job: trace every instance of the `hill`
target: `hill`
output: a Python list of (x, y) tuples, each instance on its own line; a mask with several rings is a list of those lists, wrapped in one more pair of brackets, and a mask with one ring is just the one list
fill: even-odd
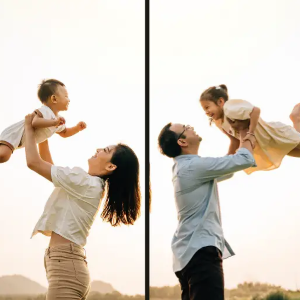
[(19, 275), (12, 275), (8, 276), (4, 276), (0, 277), (0, 295), (25, 295), (23, 294), (34, 295), (42, 294), (46, 293), (47, 289), (36, 282), (33, 281), (23, 276)]
[(91, 285), (91, 291), (94, 292), (102, 293), (103, 294), (112, 293), (116, 291), (111, 284), (100, 281), (93, 281)]
[[(47, 288), (34, 281), (30, 280), (30, 279), (20, 275), (9, 275), (0, 277), (0, 295), (35, 295), (44, 294), (47, 292)], [(91, 285), (91, 292), (97, 292), (103, 294), (108, 294), (112, 293), (116, 291), (111, 284), (100, 281), (93, 281)]]

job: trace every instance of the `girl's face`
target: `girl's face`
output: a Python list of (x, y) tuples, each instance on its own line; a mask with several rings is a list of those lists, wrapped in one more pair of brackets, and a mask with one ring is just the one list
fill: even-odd
[(217, 101), (217, 105), (215, 102), (207, 100), (201, 100), (200, 102), (203, 109), (207, 116), (208, 116), (214, 120), (218, 120), (224, 117), (223, 109), (224, 103), (225, 103), (223, 98), (221, 98)]

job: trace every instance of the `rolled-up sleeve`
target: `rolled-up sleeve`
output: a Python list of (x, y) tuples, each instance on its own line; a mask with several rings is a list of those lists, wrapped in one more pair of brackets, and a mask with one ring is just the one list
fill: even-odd
[(67, 192), (71, 194), (76, 197), (83, 198), (85, 194), (90, 185), (89, 184), (90, 182), (88, 174), (82, 169), (77, 167), (74, 168), (53, 166), (51, 168), (51, 173), (52, 181), (55, 187), (61, 187)]
[(236, 154), (222, 157), (214, 158), (201, 158), (196, 160), (190, 164), (190, 171), (192, 171), (197, 178), (202, 180), (207, 181), (220, 178), (219, 182), (223, 180), (221, 179), (226, 179), (232, 176), (233, 173), (246, 169), (250, 167), (256, 167), (255, 161), (253, 156), (250, 151), (244, 148), (240, 148)]

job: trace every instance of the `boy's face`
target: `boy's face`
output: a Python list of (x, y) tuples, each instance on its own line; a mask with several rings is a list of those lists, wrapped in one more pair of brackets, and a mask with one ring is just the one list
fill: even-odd
[(51, 97), (52, 102), (56, 104), (55, 105), (58, 111), (64, 111), (68, 110), (69, 103), (70, 101), (68, 97), (68, 93), (66, 88), (63, 86), (59, 85), (56, 90), (55, 94)]

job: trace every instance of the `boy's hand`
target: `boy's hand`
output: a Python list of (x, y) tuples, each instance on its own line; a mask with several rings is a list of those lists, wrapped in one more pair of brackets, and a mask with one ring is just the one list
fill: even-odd
[(54, 126), (58, 127), (66, 123), (65, 119), (63, 117), (59, 117), (55, 120), (54, 121)]
[(79, 122), (76, 126), (79, 131), (81, 131), (85, 129), (86, 129), (87, 126), (85, 122), (81, 121), (82, 122)]

